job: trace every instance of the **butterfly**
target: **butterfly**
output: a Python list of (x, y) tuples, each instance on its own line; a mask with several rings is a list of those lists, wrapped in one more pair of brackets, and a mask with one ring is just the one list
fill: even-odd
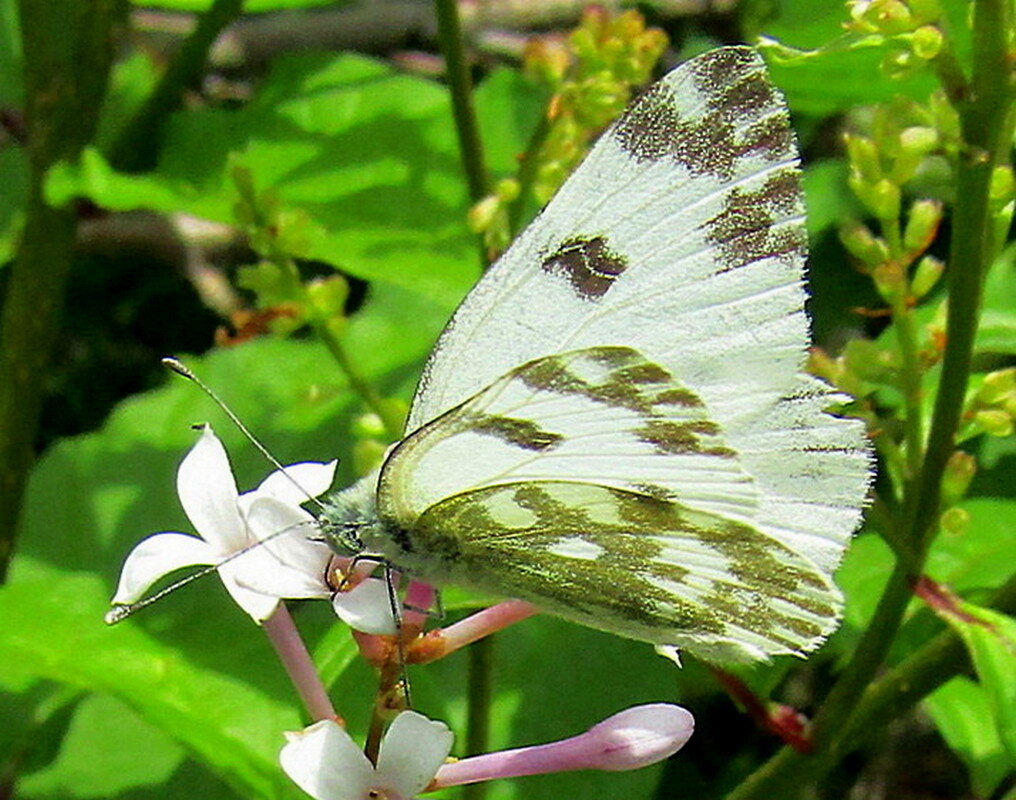
[(765, 660), (776, 654), (801, 654), (817, 647), (838, 623), (843, 599), (831, 576), (860, 517), (871, 467), (861, 422), (833, 416), (825, 410), (845, 398), (802, 370), (810, 337), (803, 280), (807, 246), (797, 148), (785, 106), (756, 50), (732, 46), (703, 54), (678, 67), (639, 96), (607, 130), (556, 195), (461, 303), (429, 357), (410, 409), (404, 438), (390, 449), (379, 470), (332, 497), (320, 526), (337, 553), (377, 557), (401, 572), (436, 585), (458, 584), (490, 595), (519, 598), (573, 622), (720, 662)]

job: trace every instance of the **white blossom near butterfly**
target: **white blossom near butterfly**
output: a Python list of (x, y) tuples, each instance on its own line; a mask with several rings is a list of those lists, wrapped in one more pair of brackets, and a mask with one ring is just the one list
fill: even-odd
[(389, 453), (379, 471), (335, 496), (321, 527), (338, 553), (372, 553), (419, 580), (466, 585), (486, 593), (526, 600), (566, 619), (665, 647), (682, 648), (713, 661), (748, 661), (815, 649), (837, 624), (843, 599), (831, 576), (859, 519), (871, 470), (862, 425), (825, 412), (845, 398), (802, 370), (810, 337), (803, 286), (806, 245), (798, 156), (786, 108), (754, 49), (732, 46), (689, 60), (642, 94), (608, 130), (546, 208), (462, 302), (426, 364), (402, 439)]

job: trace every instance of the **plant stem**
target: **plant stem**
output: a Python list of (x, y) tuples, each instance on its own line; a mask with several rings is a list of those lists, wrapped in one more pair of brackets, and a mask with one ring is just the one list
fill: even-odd
[(475, 202), (484, 197), (488, 190), (488, 177), (472, 95), (472, 83), (463, 45), (457, 0), (434, 0), (439, 29), (440, 46), (444, 57), (453, 107), (453, 113), (460, 146), (460, 152), (471, 200)]
[(324, 322), (313, 322), (312, 326), (316, 334), (328, 349), (346, 376), (352, 389), (360, 396), (363, 401), (380, 419), (384, 426), (386, 434), (393, 442), (401, 438), (403, 430), (403, 419), (394, 409), (384, 402), (383, 398), (377, 393), (370, 382), (362, 376), (349, 357), (340, 338)]
[(124, 126), (111, 150), (110, 162), (116, 169), (128, 172), (142, 172), (154, 168), (158, 155), (163, 125), (170, 114), (178, 108), (185, 90), (196, 82), (203, 70), (211, 47), (221, 31), (241, 13), (244, 0), (216, 0), (198, 18), (197, 25), (174, 55), (155, 88), (143, 104)]
[(21, 0), (19, 10), (26, 94), (27, 152), (29, 176), (24, 228), (16, 257), (9, 270), (0, 323), (0, 506), (4, 511), (0, 523), (0, 581), (4, 577), (12, 557), (28, 473), (34, 462), (39, 419), (49, 377), (51, 355), (58, 337), (75, 242), (77, 222), (73, 207), (51, 208), (44, 199), (44, 183), (47, 169), (60, 160), (74, 160), (94, 135), (111, 65), (115, 29), (126, 13), (126, 0), (51, 0), (47, 2)]
[[(957, 635), (950, 630), (944, 630), (864, 689), (851, 712), (821, 752), (809, 757), (789, 747), (785, 747), (727, 796), (726, 800), (746, 800), (758, 798), (792, 800), (845, 756), (854, 751), (892, 720), (911, 709), (914, 705), (948, 680), (969, 668), (969, 660), (964, 646)], [(989, 606), (1005, 613), (1016, 612), (1016, 575), (995, 594)]]
[(964, 146), (959, 159), (948, 274), (947, 340), (917, 501), (910, 522), (911, 541), (924, 548), (930, 542), (939, 511), (942, 474), (954, 448), (954, 438), (961, 414), (971, 365), (974, 339), (978, 324), (984, 272), (994, 255), (989, 246), (991, 231), (989, 201), (990, 182), (995, 166), (1001, 161), (1009, 140), (1003, 137), (1009, 126), (1013, 96), (1013, 78), (1007, 50), (1007, 41), (1012, 32), (1013, 14), (1010, 0), (983, 0), (973, 5), (974, 22), (973, 39), (974, 68), (969, 99), (959, 107)]

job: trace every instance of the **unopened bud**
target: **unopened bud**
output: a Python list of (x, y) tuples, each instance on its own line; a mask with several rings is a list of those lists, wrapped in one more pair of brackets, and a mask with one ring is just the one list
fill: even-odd
[(869, 267), (873, 267), (888, 260), (889, 256), (888, 246), (883, 240), (875, 236), (869, 228), (862, 223), (854, 223), (843, 226), (840, 230), (840, 239), (850, 254)]
[(883, 173), (876, 145), (872, 139), (861, 135), (848, 133), (845, 137), (845, 142), (849, 160), (852, 171), (856, 171), (860, 180), (866, 183), (874, 183), (882, 178)]
[(928, 62), (938, 56), (941, 51), (944, 42), (944, 38), (940, 29), (933, 25), (924, 25), (915, 30), (910, 38), (911, 49), (917, 57)]
[(1011, 435), (1015, 429), (1012, 416), (1004, 410), (993, 408), (978, 410), (974, 415), (975, 425), (987, 434), (998, 437), (1005, 437)]
[(942, 217), (942, 204), (937, 200), (923, 199), (914, 202), (910, 207), (904, 233), (904, 247), (911, 252), (921, 252), (926, 249), (934, 238)]
[(910, 126), (901, 132), (899, 138), (901, 149), (909, 155), (918, 156), (923, 156), (935, 150), (939, 144), (938, 132), (933, 128), (925, 126)]
[(970, 523), (970, 516), (967, 510), (954, 506), (944, 511), (940, 518), (940, 525), (943, 532), (953, 535), (963, 535), (968, 531)]
[(943, 261), (931, 255), (925, 255), (920, 260), (915, 270), (911, 283), (911, 292), (914, 297), (920, 299), (926, 296), (935, 286), (943, 274), (945, 265)]
[(899, 218), (901, 195), (899, 186), (888, 179), (884, 178), (875, 183), (862, 186), (857, 193), (859, 198), (877, 218), (886, 220)]
[(942, 480), (942, 491), (943, 505), (948, 506), (958, 502), (966, 493), (977, 470), (977, 463), (975, 458), (969, 454), (958, 449), (952, 454), (947, 463)]
[(990, 373), (985, 376), (983, 382), (976, 395), (976, 400), (983, 405), (994, 405), (1004, 403), (1016, 396), (1016, 368), (1008, 368)]

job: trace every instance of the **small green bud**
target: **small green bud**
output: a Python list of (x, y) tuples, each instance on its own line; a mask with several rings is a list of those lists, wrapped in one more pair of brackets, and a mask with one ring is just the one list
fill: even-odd
[(334, 275), (326, 278), (315, 279), (307, 283), (305, 289), (310, 313), (317, 319), (323, 321), (340, 320), (345, 318), (345, 305), (349, 292), (349, 284), (342, 275)]
[(502, 203), (509, 203), (513, 202), (518, 198), (521, 188), (518, 180), (514, 178), (506, 178), (499, 181), (495, 188), (495, 194)]
[(943, 532), (952, 535), (960, 536), (966, 534), (969, 529), (970, 521), (970, 516), (967, 510), (954, 506), (944, 511), (940, 518), (940, 525)]
[(858, 192), (858, 197), (877, 219), (898, 219), (900, 211), (901, 195), (899, 186), (888, 179), (881, 179), (876, 183), (862, 186)]
[(994, 405), (1003, 403), (1016, 396), (1016, 368), (1009, 368), (989, 373), (985, 376), (982, 384), (976, 394), (976, 401), (984, 405)]
[(876, 145), (871, 138), (856, 134), (846, 133), (845, 142), (851, 169), (856, 172), (861, 181), (867, 183), (874, 183), (883, 178), (883, 172)]
[(907, 250), (915, 253), (924, 251), (935, 237), (944, 210), (941, 202), (929, 199), (923, 199), (914, 202), (910, 208), (904, 232), (904, 245)]
[(925, 297), (936, 285), (944, 271), (944, 262), (931, 255), (925, 255), (919, 260), (911, 282), (911, 293), (918, 299)]
[(991, 178), (989, 196), (993, 204), (1004, 205), (1012, 202), (1016, 193), (1016, 183), (1011, 165), (1002, 165), (994, 168)]
[(857, 222), (842, 226), (839, 232), (840, 238), (845, 247), (852, 256), (867, 266), (873, 267), (890, 259), (888, 247), (884, 240), (875, 236), (869, 228), (862, 223)]
[(870, 383), (890, 383), (896, 367), (892, 351), (880, 348), (877, 343), (866, 339), (853, 339), (844, 347), (843, 358), (846, 370), (856, 375), (860, 379)]
[(374, 412), (366, 412), (355, 417), (352, 423), (352, 432), (354, 437), (360, 439), (369, 438), (384, 439), (386, 435), (384, 424), (380, 417)]
[(929, 61), (938, 56), (944, 43), (944, 38), (940, 29), (933, 25), (923, 25), (913, 32), (910, 38), (911, 49), (918, 58), (924, 61)]
[(909, 155), (921, 157), (933, 152), (939, 145), (939, 138), (938, 133), (934, 128), (922, 126), (911, 126), (903, 130), (899, 135), (900, 149)]
[(966, 493), (977, 470), (977, 463), (975, 458), (969, 454), (958, 449), (950, 456), (943, 474), (942, 485), (942, 497), (943, 505), (950, 506), (960, 500)]

